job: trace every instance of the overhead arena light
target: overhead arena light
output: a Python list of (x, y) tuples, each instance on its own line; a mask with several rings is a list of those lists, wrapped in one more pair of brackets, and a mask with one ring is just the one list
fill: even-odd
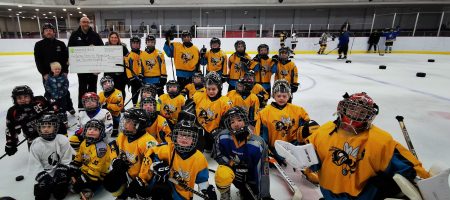
[(39, 12), (38, 11), (40, 10), (36, 8), (35, 11)]
[(68, 11), (64, 8), (61, 10), (66, 11)]
[(20, 8), (24, 7), (20, 4), (17, 6)]
[(12, 9), (8, 9), (8, 11), (12, 11)]
[(80, 10), (82, 8), (78, 7), (77, 6), (77, 10)]

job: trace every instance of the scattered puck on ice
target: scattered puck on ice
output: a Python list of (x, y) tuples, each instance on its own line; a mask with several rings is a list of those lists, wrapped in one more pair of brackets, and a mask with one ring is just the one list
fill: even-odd
[(22, 175), (20, 175), (16, 177), (15, 180), (18, 181), (22, 181), (24, 178), (24, 176)]
[(435, 60), (433, 59), (428, 59), (428, 62), (435, 62)]
[(350, 60), (346, 60), (346, 63), (352, 63), (352, 61)]
[(380, 53), (379, 56), (384, 56), (384, 53)]
[(381, 65), (380, 64), (379, 69), (386, 69), (386, 66), (385, 65)]
[(417, 72), (416, 75), (418, 77), (425, 77), (426, 75), (426, 73), (421, 72)]

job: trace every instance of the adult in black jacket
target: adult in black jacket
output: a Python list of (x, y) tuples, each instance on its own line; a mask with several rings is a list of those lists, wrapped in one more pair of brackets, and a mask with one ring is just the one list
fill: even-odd
[(370, 34), (368, 42), (369, 46), (367, 51), (370, 52), (370, 51), (373, 45), (374, 49), (374, 52), (378, 51), (377, 50), (378, 43), (380, 39), (380, 33), (376, 30)]
[[(39, 72), (42, 76), (44, 83), (48, 76), (51, 72), (50, 65), (51, 62), (59, 62), (62, 68), (61, 73), (66, 77), (68, 73), (68, 52), (65, 43), (55, 38), (56, 32), (54, 26), (50, 23), (45, 23), (42, 28), (44, 38), (36, 43), (34, 49), (34, 56), (36, 65)], [(70, 93), (67, 93), (66, 100), (67, 98), (67, 109), (71, 114), (75, 114), (75, 110), (73, 109), (73, 105), (72, 101), (70, 97)]]
[[(93, 30), (89, 25), (90, 21), (88, 17), (82, 17), (80, 20), (80, 25), (78, 29), (72, 33), (68, 43), (68, 47), (79, 46), (92, 46), (90, 45), (99, 46), (103, 46), (104, 44), (100, 36), (95, 32)], [(88, 73), (78, 73), (79, 90), (78, 99), (78, 106), (79, 110), (83, 108), (81, 97), (87, 92), (93, 92), (97, 93), (97, 86), (98, 74)]]

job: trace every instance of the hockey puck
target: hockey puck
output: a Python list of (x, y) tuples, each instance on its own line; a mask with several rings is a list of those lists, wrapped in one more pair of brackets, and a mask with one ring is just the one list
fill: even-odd
[(22, 175), (20, 175), (16, 177), (15, 180), (18, 181), (22, 181), (24, 178), (24, 176)]
[(416, 75), (416, 77), (425, 77), (426, 75), (426, 73), (422, 72), (417, 72)]
[(428, 62), (435, 62), (435, 60), (433, 59), (428, 59)]
[(351, 60), (347, 60), (344, 62), (348, 63), (352, 63), (352, 61)]
[(379, 69), (386, 69), (386, 66), (385, 65), (381, 65), (380, 64)]

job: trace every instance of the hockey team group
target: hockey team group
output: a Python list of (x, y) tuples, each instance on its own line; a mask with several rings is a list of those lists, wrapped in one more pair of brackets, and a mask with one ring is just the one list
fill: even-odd
[[(337, 104), (337, 119), (318, 125), (303, 107), (292, 104), (293, 93), (297, 92), (299, 85), (297, 66), (290, 59), (291, 48), (281, 47), (277, 55), (269, 56), (269, 46), (264, 44), (258, 45), (257, 54), (253, 59), (246, 52), (246, 43), (239, 39), (234, 45), (236, 51), (229, 56), (220, 48), (222, 42), (217, 38), (211, 38), (209, 51), (204, 47), (200, 50), (193, 44), (190, 32), (182, 32), (182, 42), (174, 42), (173, 33), (167, 32), (163, 51), (155, 49), (156, 39), (151, 34), (145, 38), (145, 48), (141, 51), (141, 38), (134, 36), (130, 39), (131, 52), (121, 43), (118, 33), (110, 32), (107, 45), (122, 45), (124, 50), (124, 73), (107, 73), (100, 79), (101, 91), (96, 94), (97, 74), (79, 74), (79, 110), (75, 133), (68, 133), (69, 127), (66, 111), (75, 114), (70, 98), (67, 76), (68, 69), (66, 45), (54, 37), (55, 30), (49, 23), (42, 28), (45, 38), (36, 44), (35, 57), (46, 91), (44, 96), (35, 95), (29, 86), (24, 85), (15, 87), (12, 91), (13, 106), (7, 111), (6, 128), (6, 154), (13, 157), (20, 143), (18, 135), (22, 132), (28, 145), (29, 157), (29, 166), (35, 176), (34, 199), (64, 199), (69, 192), (79, 194), (81, 199), (93, 199), (95, 192), (102, 188), (118, 199), (191, 199), (196, 196), (206, 199), (231, 199), (230, 189), (232, 184), (238, 189), (241, 199), (278, 199), (270, 194), (269, 167), (295, 167), (311, 182), (317, 184), (325, 199), (380, 199), (397, 196), (401, 191), (402, 185), (392, 179), (394, 175), (400, 175), (411, 183), (418, 179), (430, 178), (430, 174), (416, 157), (385, 131), (372, 123), (380, 110), (374, 100), (364, 92), (345, 94)], [(89, 19), (82, 17), (79, 29), (72, 34), (68, 46), (104, 45), (98, 35), (89, 26)], [(165, 56), (173, 59), (177, 80), (168, 80)], [(125, 85), (131, 86), (132, 108), (125, 109)], [(208, 167), (207, 156), (213, 158), (219, 165), (214, 169)], [(228, 94), (222, 94), (222, 88), (228, 84)], [(212, 174), (216, 182), (207, 182)], [(297, 149), (297, 153), (287, 149)], [(291, 163), (304, 163), (295, 166)], [(40, 52), (43, 47), (47, 53)], [(272, 75), (275, 81), (271, 83)]]

